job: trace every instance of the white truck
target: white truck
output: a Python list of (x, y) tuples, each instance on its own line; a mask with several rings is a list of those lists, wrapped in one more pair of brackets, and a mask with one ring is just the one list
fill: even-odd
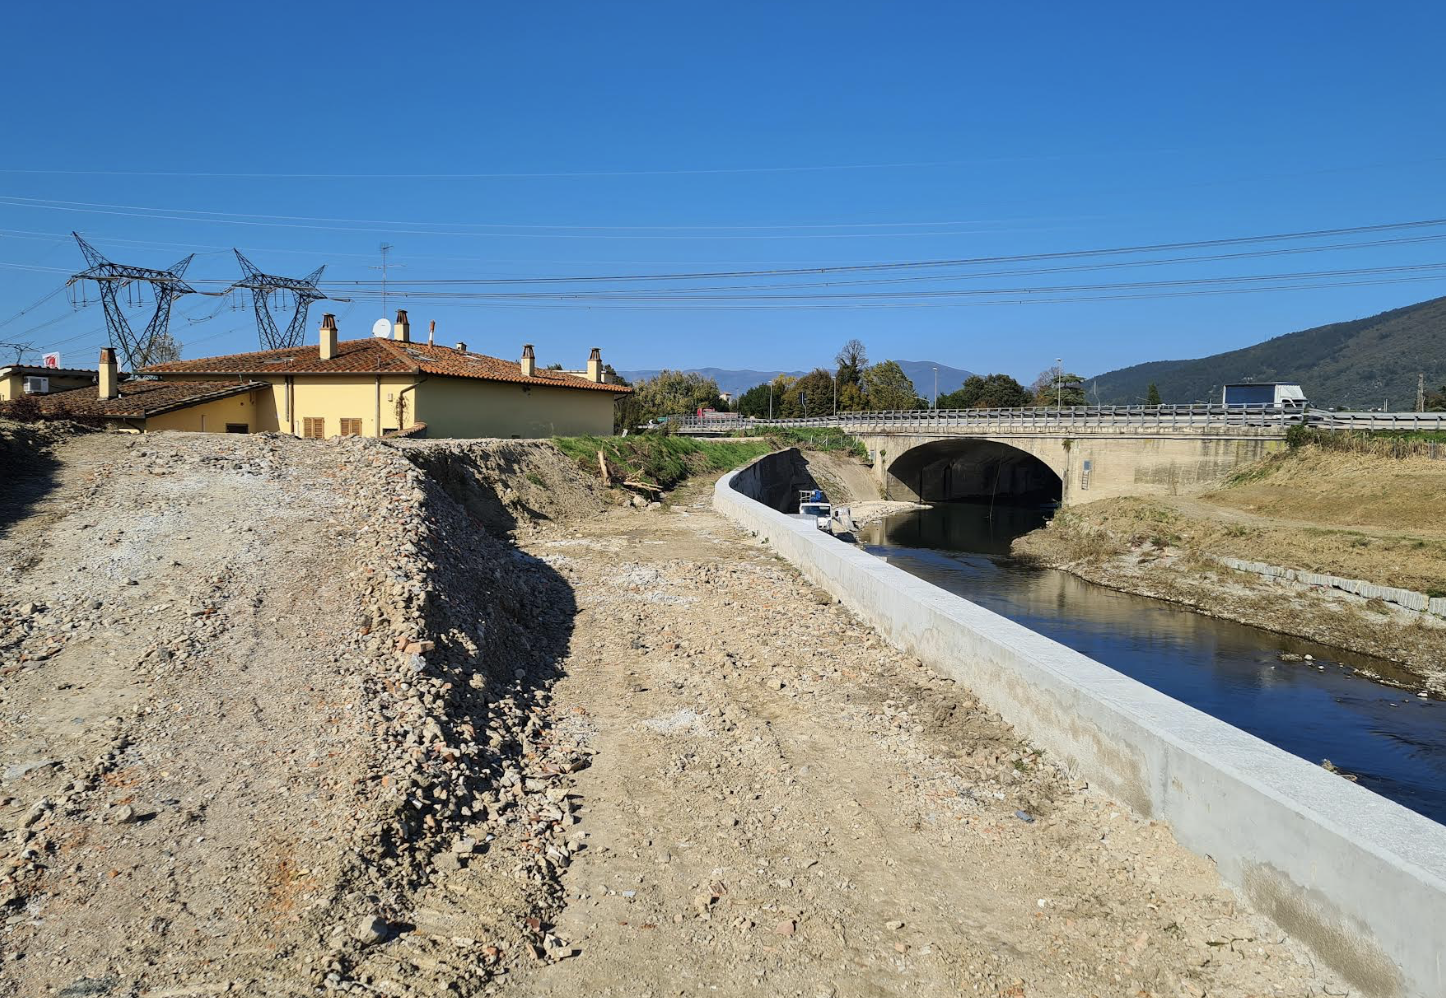
[(1306, 409), (1309, 403), (1298, 383), (1239, 383), (1222, 386), (1222, 405), (1232, 407)]

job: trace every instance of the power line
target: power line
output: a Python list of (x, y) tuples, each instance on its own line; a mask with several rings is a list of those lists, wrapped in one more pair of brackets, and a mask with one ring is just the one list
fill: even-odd
[[(1042, 253), (883, 263), (834, 265), (819, 267), (622, 275), (576, 275), (568, 277), (554, 277), (495, 279), (458, 279), (406, 282), (413, 284), (500, 284), (567, 283), (660, 280), (694, 280), (748, 277), (796, 276), (836, 273), (873, 272), (1071, 259), (1244, 245), (1390, 231), (1412, 230), (1446, 225), (1446, 217), (1412, 221), (1238, 237)], [(369, 282), (336, 282), (350, 286), (361, 286)]]

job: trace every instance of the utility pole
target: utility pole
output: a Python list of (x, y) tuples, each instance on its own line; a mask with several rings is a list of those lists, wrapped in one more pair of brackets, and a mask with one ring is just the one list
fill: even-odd
[(836, 372), (832, 379), (833, 395), (833, 416), (836, 420), (838, 412), (838, 383), (837, 374)]
[(1424, 390), (1424, 372), (1418, 373), (1418, 382), (1416, 408), (1416, 412), (1424, 412), (1425, 391)]
[(938, 367), (933, 365), (934, 381), (933, 399), (932, 406), (937, 411), (938, 385)]
[(772, 421), (774, 417), (773, 396), (773, 383), (769, 382), (769, 420)]
[(1057, 395), (1057, 409), (1062, 407), (1062, 359), (1058, 357), (1056, 361), (1057, 367), (1056, 375)]

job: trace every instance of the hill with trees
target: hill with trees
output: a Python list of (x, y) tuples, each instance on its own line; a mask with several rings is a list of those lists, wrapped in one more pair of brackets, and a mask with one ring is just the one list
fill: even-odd
[(1317, 327), (1283, 335), (1249, 347), (1192, 360), (1155, 361), (1108, 372), (1086, 380), (1084, 387), (1091, 404), (1144, 404), (1153, 383), (1165, 405), (1218, 400), (1223, 384), (1247, 380), (1299, 382), (1308, 398), (1317, 406), (1362, 409), (1380, 408), (1388, 399), (1391, 410), (1414, 409), (1419, 374), (1425, 374), (1428, 391), (1439, 391), (1446, 378), (1446, 298), (1438, 298), (1365, 318)]

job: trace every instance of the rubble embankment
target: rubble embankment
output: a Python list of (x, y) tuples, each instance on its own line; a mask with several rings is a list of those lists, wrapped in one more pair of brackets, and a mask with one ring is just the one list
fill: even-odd
[[(550, 951), (541, 926), (569, 853), (564, 776), (586, 762), (570, 745), (540, 739), (547, 697), (572, 625), (571, 595), (545, 563), (520, 554), (396, 448), (360, 439), (318, 445), (283, 437), (164, 434), (133, 437), (98, 434), (47, 444), (57, 467), (34, 507), (0, 538), (0, 734), (5, 776), (0, 788), (0, 899), (5, 917), (0, 994), (26, 995), (74, 988), (158, 993), (174, 986), (288, 995), (308, 986), (424, 995), (475, 989), (517, 961)], [(498, 507), (526, 518), (520, 498), (498, 495)], [(31, 457), (20, 447), (4, 456), (11, 470)]]

